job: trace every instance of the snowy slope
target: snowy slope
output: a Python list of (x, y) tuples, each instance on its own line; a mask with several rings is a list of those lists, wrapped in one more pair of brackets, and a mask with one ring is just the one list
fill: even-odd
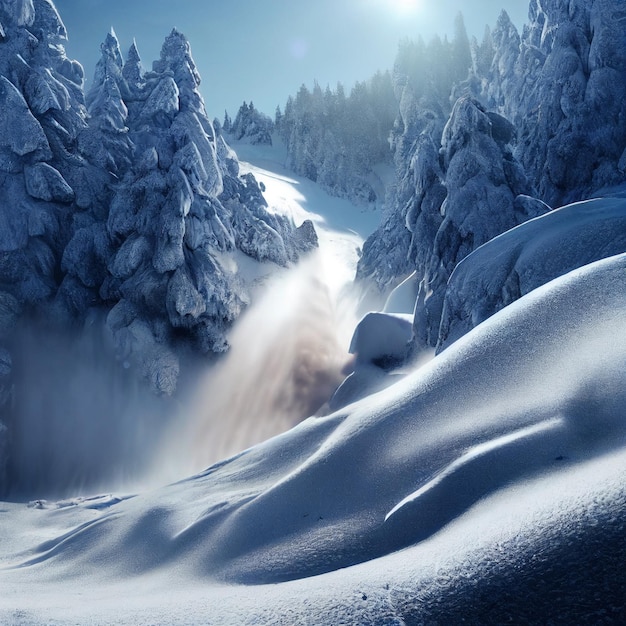
[(28, 507), (10, 504), (2, 507), (3, 543), (0, 619), (16, 623), (147, 623), (164, 620), (170, 623), (457, 623), (462, 617), (475, 624), (519, 621), (579, 623), (623, 618), (626, 449), (625, 394), (622, 382), (626, 344), (617, 340), (626, 326), (625, 254), (580, 268), (533, 291), (483, 323), (405, 381), (326, 418), (311, 418), (289, 432), (182, 482), (120, 501), (112, 498)]

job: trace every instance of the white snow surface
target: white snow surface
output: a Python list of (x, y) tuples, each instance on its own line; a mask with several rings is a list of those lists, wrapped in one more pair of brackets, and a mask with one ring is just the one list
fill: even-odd
[[(113, 493), (54, 502), (0, 503), (0, 624), (310, 624), (617, 623), (625, 616), (623, 603), (626, 512), (626, 389), (624, 385), (626, 309), (626, 255), (618, 255), (583, 266), (536, 289), (483, 322), (427, 364), (394, 385), (326, 417), (311, 417), (287, 432), (179, 482), (136, 494)], [(318, 214), (316, 226), (344, 218), (316, 205), (315, 189), (297, 178), (255, 171), (274, 200), (301, 192), (300, 207)], [(347, 248), (333, 255), (349, 259)], [(331, 229), (319, 238), (336, 236)]]
[(439, 335), (439, 348), (445, 347), (512, 301), (555, 278), (584, 265), (603, 258), (626, 252), (626, 199), (619, 197), (605, 197), (571, 204), (528, 221), (492, 239), (469, 255), (456, 266), (447, 284)]

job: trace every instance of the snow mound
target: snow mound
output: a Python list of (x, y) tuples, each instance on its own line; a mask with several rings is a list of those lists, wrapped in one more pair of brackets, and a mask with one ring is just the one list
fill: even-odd
[(370, 312), (360, 321), (355, 330), (350, 347), (349, 352), (356, 355), (357, 362), (362, 363), (371, 362), (375, 363), (386, 360), (403, 362), (405, 358), (409, 342), (412, 336), (412, 316), (408, 315)]
[(626, 251), (626, 200), (618, 198), (602, 198), (569, 205), (525, 223), (489, 241), (459, 263), (448, 282), (439, 332), (438, 350), (445, 348), (461, 336), (499, 310), (539, 286), (578, 267)]
[(381, 390), (399, 380), (400, 375), (393, 370), (406, 363), (413, 334), (413, 316), (406, 314), (394, 314), (382, 312), (370, 312), (358, 323), (351, 341), (349, 352), (354, 355), (354, 371), (343, 381), (330, 400), (329, 407), (334, 411), (375, 392)]
[(412, 314), (414, 310), (418, 292), (419, 285), (417, 279), (417, 273), (414, 272), (394, 289), (387, 298), (383, 311), (386, 313), (395, 313)]

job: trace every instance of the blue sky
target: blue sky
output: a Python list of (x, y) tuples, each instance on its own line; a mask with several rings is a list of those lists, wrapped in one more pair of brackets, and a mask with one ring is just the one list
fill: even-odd
[(469, 34), (481, 38), (486, 24), (494, 25), (501, 9), (505, 8), (519, 29), (527, 19), (528, 0), (490, 0), (468, 3), (461, 0), (247, 0), (153, 0), (146, 2), (131, 0), (54, 0), (69, 33), (68, 54), (83, 63), (89, 83), (99, 54), (99, 47), (110, 28), (115, 27), (124, 55), (135, 37), (145, 67), (149, 69), (159, 54), (162, 41), (174, 26), (184, 33), (190, 41), (194, 58), (203, 80), (201, 89), (209, 116), (222, 118), (225, 108), (233, 116), (243, 100), (254, 101), (256, 107), (272, 115), (277, 105), (283, 106), (289, 94), (295, 94), (302, 83), (311, 86), (316, 79), (324, 88), (328, 83), (332, 88), (340, 80), (348, 90), (356, 80), (366, 80), (378, 70), (391, 69), (400, 39), (421, 35), (427, 40), (436, 33), (441, 35), (452, 32), (454, 16), (462, 10)]

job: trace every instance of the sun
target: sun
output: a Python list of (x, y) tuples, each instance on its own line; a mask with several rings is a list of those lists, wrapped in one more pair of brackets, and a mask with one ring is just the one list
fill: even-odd
[(415, 17), (423, 11), (424, 7), (424, 0), (359, 0), (364, 7), (376, 9), (377, 13), (385, 15), (387, 19), (392, 18), (398, 20), (402, 20)]
[(421, 4), (421, 0), (387, 0), (387, 5), (398, 13), (403, 14), (407, 14), (415, 12), (419, 9)]

